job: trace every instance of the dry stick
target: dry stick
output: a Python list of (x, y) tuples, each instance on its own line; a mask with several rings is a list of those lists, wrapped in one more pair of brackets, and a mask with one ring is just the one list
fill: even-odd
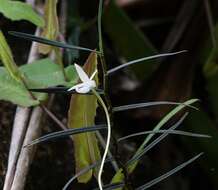
[(10, 149), (8, 163), (7, 171), (5, 179), (4, 186), (3, 190), (10, 190), (14, 178), (15, 170), (16, 165), (18, 157), (22, 148), (23, 143), (24, 135), (26, 132), (26, 128), (29, 120), (30, 110), (29, 108), (25, 108), (17, 107), (16, 113), (15, 115), (13, 129), (12, 133)]
[[(36, 147), (35, 146), (28, 148), (24, 148), (22, 149), (18, 159), (17, 164), (16, 170), (12, 186), (11, 185), (11, 190), (23, 190), (25, 186), (25, 183), (29, 168), (33, 158), (35, 150)], [(43, 110), (39, 107), (37, 107), (33, 109), (28, 127), (26, 134), (25, 139), (23, 144), (26, 144), (39, 137), (41, 130), (40, 131), (40, 126), (43, 114)]]

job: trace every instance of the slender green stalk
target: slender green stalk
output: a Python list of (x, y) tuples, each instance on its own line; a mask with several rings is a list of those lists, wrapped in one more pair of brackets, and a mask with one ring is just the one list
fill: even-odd
[(103, 55), (103, 47), (102, 32), (102, 18), (103, 4), (103, 0), (101, 0), (99, 1), (98, 16), (98, 28), (99, 42), (99, 50), (102, 55)]
[(104, 57), (103, 43), (102, 34), (102, 20), (103, 4), (103, 0), (101, 0), (99, 1), (98, 16), (98, 30), (99, 46), (99, 52), (100, 52), (99, 56), (102, 68), (103, 76), (104, 74), (103, 81), (103, 87), (104, 91), (107, 91), (107, 78), (106, 73), (107, 75), (107, 69)]
[(99, 189), (102, 190), (103, 190), (102, 180), (102, 176), (104, 164), (105, 163), (106, 157), (108, 153), (110, 144), (111, 134), (111, 127), (110, 116), (106, 106), (103, 100), (97, 92), (93, 89), (92, 90), (93, 94), (94, 94), (99, 102), (103, 108), (105, 113), (108, 127), (107, 139), (104, 153), (102, 159), (102, 160), (99, 171), (98, 175), (98, 179)]

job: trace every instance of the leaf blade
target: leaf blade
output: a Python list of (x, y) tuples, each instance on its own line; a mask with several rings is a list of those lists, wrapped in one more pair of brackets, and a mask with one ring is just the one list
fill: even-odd
[(145, 190), (160, 182), (170, 176), (179, 171), (196, 160), (205, 153), (200, 153), (189, 160), (180, 165), (166, 173), (153, 180), (152, 180), (144, 185), (137, 188), (135, 189), (138, 190)]
[(6, 17), (12, 20), (13, 21), (26, 20), (40, 27), (44, 26), (44, 21), (42, 17), (37, 14), (29, 4), (18, 1), (0, 0), (0, 4), (1, 4), (0, 8), (0, 12)]
[[(95, 96), (82, 96), (74, 94), (71, 98), (70, 107), (68, 114), (68, 124), (69, 128), (79, 128), (83, 126), (89, 126), (94, 125), (94, 121), (96, 113), (97, 105), (97, 100)], [(90, 133), (88, 134), (83, 134), (77, 135), (74, 139), (74, 145), (75, 149), (74, 153), (76, 161), (76, 173), (83, 169), (100, 159), (100, 152), (98, 146), (96, 137), (94, 133)], [(91, 53), (85, 64), (83, 68), (86, 73), (90, 76), (97, 68), (97, 56), (95, 53)], [(97, 177), (97, 168), (93, 171), (91, 170), (81, 176), (78, 177), (78, 181), (82, 183), (87, 183), (91, 178), (93, 174)], [(96, 75), (95, 78), (96, 84), (98, 84), (98, 79)]]

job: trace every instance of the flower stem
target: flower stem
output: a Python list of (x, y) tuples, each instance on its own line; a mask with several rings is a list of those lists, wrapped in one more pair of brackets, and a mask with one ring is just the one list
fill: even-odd
[(105, 113), (108, 127), (107, 139), (104, 153), (102, 159), (102, 160), (99, 171), (98, 175), (98, 179), (99, 189), (102, 190), (103, 190), (102, 180), (102, 176), (104, 164), (106, 159), (107, 154), (108, 154), (110, 142), (111, 136), (111, 127), (110, 116), (107, 108), (103, 100), (99, 94), (93, 89), (92, 90), (93, 94), (94, 94), (99, 102), (103, 108)]

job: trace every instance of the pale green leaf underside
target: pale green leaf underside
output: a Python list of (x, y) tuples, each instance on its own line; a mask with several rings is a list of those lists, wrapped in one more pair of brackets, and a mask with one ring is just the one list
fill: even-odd
[(6, 17), (12, 20), (12, 21), (25, 20), (26, 20), (36, 25), (41, 27), (44, 26), (44, 22), (43, 18), (36, 13), (30, 5), (19, 1), (1, 0), (0, 1), (0, 12)]

